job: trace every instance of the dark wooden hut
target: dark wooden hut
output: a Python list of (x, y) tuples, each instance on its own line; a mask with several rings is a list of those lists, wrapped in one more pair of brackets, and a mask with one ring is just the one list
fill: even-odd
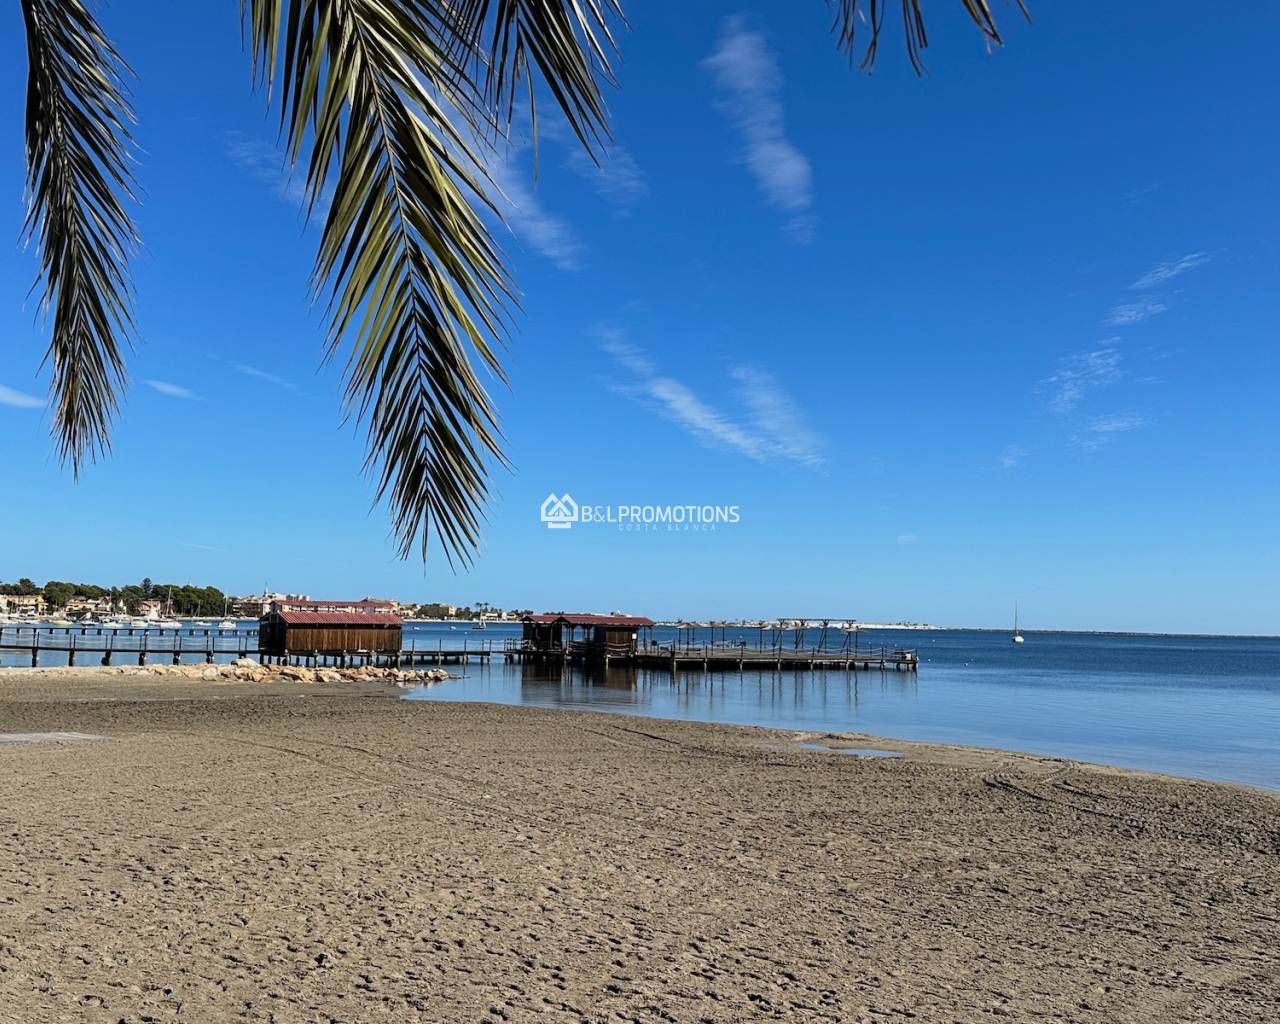
[(577, 614), (560, 614), (527, 615), (523, 620), (523, 638), (526, 648), (536, 654), (546, 655), (575, 654), (594, 659), (609, 660), (634, 658), (640, 630), (652, 628), (655, 624), (650, 618), (635, 616)]
[(403, 620), (397, 614), (368, 612), (347, 613), (304, 611), (273, 611), (259, 619), (259, 652), (265, 657), (281, 657), (321, 655), (326, 656), (364, 654), (382, 657), (398, 655), (402, 648)]

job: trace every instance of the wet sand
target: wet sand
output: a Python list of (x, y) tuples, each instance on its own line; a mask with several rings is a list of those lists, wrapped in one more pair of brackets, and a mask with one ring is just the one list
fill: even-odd
[(212, 683), (68, 673), (56, 678), (0, 671), (0, 733), (78, 732), (107, 738), (0, 744), (0, 1021), (572, 1021), (1244, 1021), (1273, 1022), (1280, 999), (1280, 796), (1029, 756), (865, 738), (844, 742), (902, 752), (899, 758), (861, 758), (802, 748), (793, 733), (564, 712), (384, 699), (385, 691), (285, 684)]

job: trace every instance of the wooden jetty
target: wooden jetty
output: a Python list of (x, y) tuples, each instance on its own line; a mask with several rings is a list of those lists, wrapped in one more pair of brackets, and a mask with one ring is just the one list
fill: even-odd
[(695, 630), (678, 629), (670, 643), (654, 640), (652, 620), (635, 616), (556, 614), (525, 617), (522, 638), (498, 641), (466, 637), (404, 640), (398, 617), (381, 613), (273, 612), (261, 620), (259, 629), (182, 628), (14, 625), (0, 627), (0, 651), (21, 651), (35, 668), (43, 655), (65, 656), (68, 665), (75, 666), (78, 659), (93, 658), (103, 665), (134, 660), (140, 665), (158, 657), (179, 665), (184, 659), (208, 662), (246, 657), (313, 667), (371, 665), (409, 667), (492, 662), (496, 656), (512, 662), (547, 662), (609, 667), (623, 665), (670, 671), (841, 670), (918, 671), (916, 650), (886, 647), (859, 647), (856, 634), (847, 634), (830, 644), (824, 628), (817, 643), (805, 644), (806, 631), (794, 630), (789, 644), (782, 629), (774, 630), (767, 643), (763, 626), (755, 645), (716, 640), (698, 642)]
[(78, 657), (97, 656), (101, 665), (111, 665), (114, 658), (123, 663), (135, 659), (138, 665), (145, 664), (149, 656), (171, 659), (173, 664), (180, 664), (182, 657), (200, 657), (212, 664), (217, 656), (246, 657), (258, 654), (257, 630), (241, 631), (208, 628), (162, 629), (140, 627), (116, 628), (89, 626), (34, 626), (6, 626), (0, 629), (0, 650), (19, 651), (29, 655), (31, 667), (38, 667), (41, 653), (65, 655), (69, 666), (76, 666)]
[(745, 671), (749, 669), (796, 670), (836, 669), (843, 670), (918, 671), (918, 656), (914, 650), (888, 647), (854, 649), (789, 648), (780, 644), (772, 647), (752, 647), (745, 644), (662, 645), (654, 644), (637, 650), (633, 658), (636, 664), (652, 668), (668, 668), (673, 672), (684, 669)]
[(394, 650), (353, 649), (338, 651), (291, 650), (264, 655), (260, 650), (258, 630), (223, 630), (212, 628), (157, 629), (140, 627), (114, 628), (90, 626), (0, 626), (0, 651), (18, 652), (29, 657), (31, 666), (38, 667), (42, 655), (64, 656), (68, 665), (97, 663), (104, 665), (135, 663), (141, 665), (158, 658), (178, 665), (185, 659), (213, 663), (220, 658), (227, 660), (248, 657), (315, 666), (348, 666), (371, 664), (390, 666), (443, 665), (473, 662), (488, 663), (501, 650), (495, 641), (466, 639), (446, 644), (442, 638), (434, 643), (412, 640)]
[(695, 631), (679, 629), (673, 643), (659, 643), (652, 638), (653, 621), (640, 616), (559, 614), (525, 616), (522, 639), (508, 641), (504, 653), (509, 660), (557, 661), (601, 665), (627, 664), (660, 669), (736, 670), (759, 669), (820, 669), (917, 671), (919, 655), (912, 649), (885, 647), (859, 648), (856, 634), (846, 634), (838, 645), (828, 646), (824, 629), (818, 644), (803, 644), (804, 629), (796, 630), (792, 644), (783, 643), (782, 630), (776, 631), (773, 644), (765, 644), (763, 627), (758, 644), (695, 641)]

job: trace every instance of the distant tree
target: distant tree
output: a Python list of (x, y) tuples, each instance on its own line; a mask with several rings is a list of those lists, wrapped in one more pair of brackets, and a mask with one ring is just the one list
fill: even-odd
[(58, 581), (48, 581), (43, 588), (43, 595), (48, 606), (53, 609), (64, 609), (73, 595), (76, 590), (72, 584)]
[(141, 595), (144, 600), (149, 600), (154, 598), (154, 588), (151, 579), (144, 577), (141, 583)]

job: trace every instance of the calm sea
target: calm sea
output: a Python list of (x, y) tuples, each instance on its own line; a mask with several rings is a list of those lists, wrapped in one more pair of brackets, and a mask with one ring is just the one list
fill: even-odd
[[(409, 694), (413, 699), (479, 701), (612, 712), (655, 717), (836, 732), (851, 731), (908, 739), (1012, 749), (1196, 777), (1240, 782), (1280, 789), (1280, 638), (1244, 638), (1028, 633), (1024, 645), (1012, 645), (1008, 634), (979, 631), (876, 631), (862, 633), (859, 644), (914, 646), (922, 658), (918, 674), (828, 671), (719, 673), (612, 670), (605, 674), (501, 663), (450, 670), (462, 676)], [(461, 628), (446, 635), (491, 638), (518, 634), (508, 627), (473, 634)], [(435, 642), (441, 631), (432, 625), (418, 634)], [(759, 633), (746, 629), (740, 637), (754, 644)], [(807, 643), (817, 642), (817, 631), (809, 631)]]
[[(921, 655), (919, 674), (838, 671), (680, 672), (615, 669), (604, 675), (571, 668), (509, 665), (496, 658), (490, 666), (450, 667), (461, 677), (410, 692), (410, 699), (493, 702), (827, 732), (853, 731), (891, 737), (1012, 749), (1196, 777), (1234, 781), (1280, 789), (1280, 638), (1245, 638), (1028, 633), (1024, 645), (1011, 645), (1008, 634), (979, 631), (876, 631), (862, 633), (859, 644), (915, 647)], [(464, 625), (410, 624), (405, 639), (422, 646), (488, 642), (501, 649), (503, 639), (520, 635), (518, 626), (491, 626), (481, 633)], [(729, 631), (723, 640), (757, 643), (757, 630)], [(28, 664), (29, 656), (0, 654), (0, 665)], [(701, 630), (697, 640), (722, 640), (721, 631)], [(41, 664), (66, 663), (53, 653), (42, 655)], [(655, 638), (668, 641), (675, 631), (659, 628)], [(815, 629), (803, 641), (812, 646), (820, 637)]]

